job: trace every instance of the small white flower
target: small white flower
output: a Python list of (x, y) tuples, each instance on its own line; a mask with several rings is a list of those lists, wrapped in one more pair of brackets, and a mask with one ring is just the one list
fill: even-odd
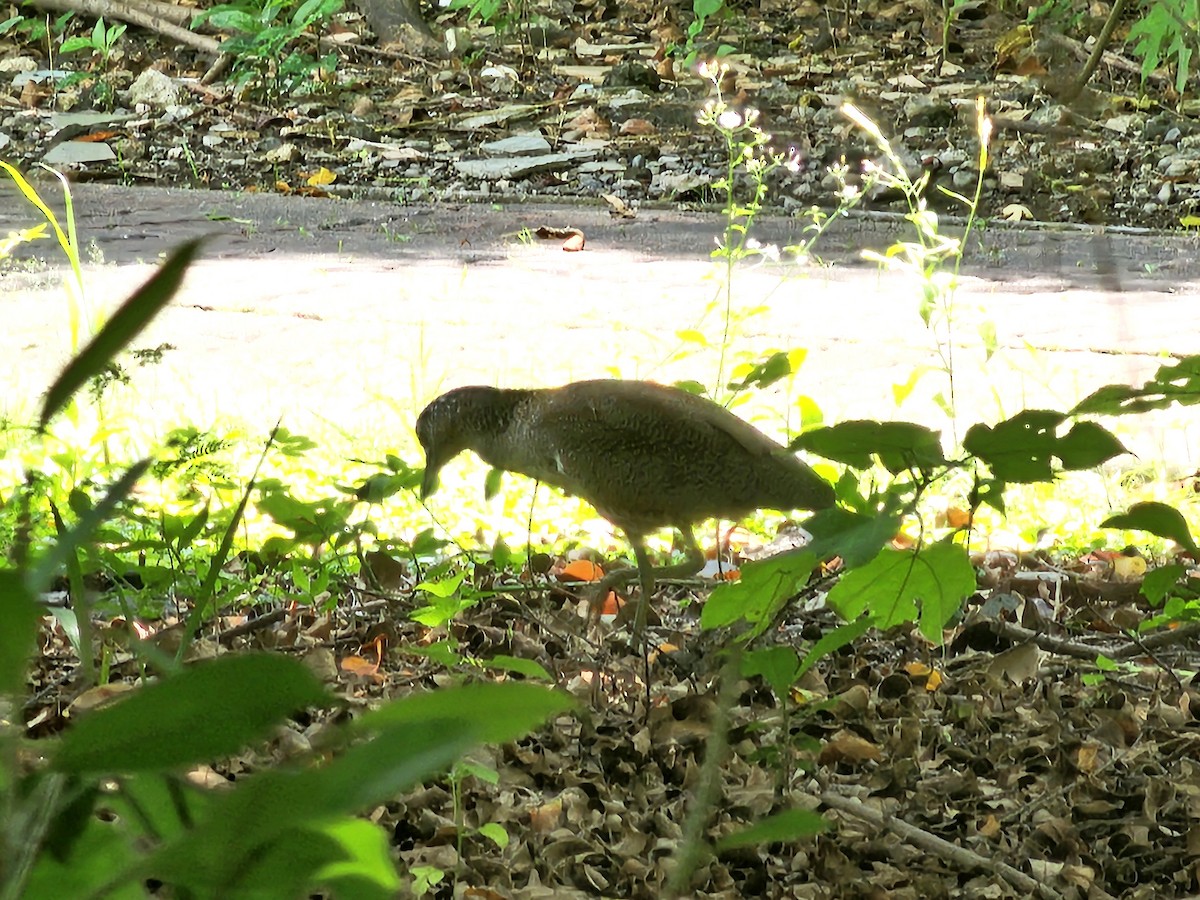
[(733, 130), (741, 126), (742, 122), (742, 118), (740, 114), (732, 110), (727, 110), (721, 114), (718, 120), (718, 124), (723, 128), (727, 130)]

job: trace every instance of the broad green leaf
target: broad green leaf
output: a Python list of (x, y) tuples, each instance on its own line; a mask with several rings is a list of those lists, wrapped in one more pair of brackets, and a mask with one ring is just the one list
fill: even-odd
[(877, 627), (884, 629), (919, 620), (921, 632), (932, 642), (941, 643), (942, 630), (976, 588), (975, 572), (963, 547), (945, 540), (917, 550), (900, 550), (885, 549), (870, 563), (846, 572), (826, 597), (828, 604), (851, 623), (867, 612)]
[[(262, 874), (276, 871), (274, 848), (294, 844), (307, 829), (386, 801), (432, 774), (443, 770), (481, 739), (481, 730), (471, 721), (443, 719), (418, 722), (389, 723), (372, 739), (355, 744), (324, 767), (299, 770), (271, 769), (246, 780), (214, 802), (207, 817), (188, 833), (166, 844), (150, 858), (145, 871), (173, 885), (184, 885), (202, 896), (235, 896), (235, 885), (259, 886)], [(269, 896), (297, 896), (297, 890), (272, 892)], [(324, 858), (320, 867), (330, 864), (334, 859)]]
[(797, 670), (796, 678), (800, 677), (824, 657), (837, 650), (852, 643), (868, 631), (874, 624), (870, 617), (863, 617), (854, 621), (840, 626), (825, 634), (815, 642), (804, 657)]
[(1056, 454), (1065, 469), (1072, 470), (1080, 470), (1094, 468), (1117, 456), (1128, 452), (1121, 442), (1109, 431), (1095, 422), (1079, 422), (1074, 425), (1068, 433), (1059, 442)]
[(1187, 571), (1187, 567), (1181, 564), (1169, 564), (1146, 572), (1140, 586), (1140, 592), (1153, 607), (1160, 607)]
[(1074, 470), (1092, 468), (1126, 451), (1122, 444), (1104, 428), (1092, 422), (1076, 422), (1064, 436), (1058, 437), (1057, 430), (1068, 419), (1065, 413), (1048, 410), (1026, 410), (995, 426), (975, 425), (968, 431), (963, 443), (964, 448), (989, 466), (997, 479), (1004, 481), (1026, 483), (1038, 481), (1051, 481), (1055, 476), (1054, 459), (1058, 460), (1062, 468)]
[(732, 392), (740, 392), (752, 387), (761, 388), (767, 387), (779, 380), (787, 377), (793, 373), (790, 356), (783, 352), (776, 352), (765, 359), (746, 367), (745, 374), (735, 373), (736, 380), (728, 383), (727, 388)]
[(501, 849), (506, 848), (510, 842), (510, 838), (507, 831), (503, 827), (497, 823), (487, 823), (479, 827), (478, 831), (481, 835), (489, 839)]
[(0, 621), (4, 622), (0, 630), (0, 695), (12, 695), (24, 688), (26, 668), (35, 651), (38, 622), (43, 611), (36, 601), (34, 595), (15, 570), (0, 570)]
[(484, 667), (488, 669), (512, 672), (530, 678), (553, 683), (553, 677), (543, 666), (533, 660), (505, 655), (497, 655), (483, 662)]
[(969, 429), (963, 440), (964, 449), (987, 464), (997, 478), (1005, 481), (1023, 483), (1052, 480), (1054, 476), (1052, 460), (1057, 443), (1056, 430), (1067, 418), (1065, 413), (1046, 410), (1026, 410), (994, 426), (976, 424)]
[(541, 724), (548, 717), (575, 708), (575, 702), (565, 694), (532, 684), (509, 683), (505, 684), (476, 684), (450, 689), (411, 695), (362, 716), (355, 724), (356, 730), (366, 732), (401, 723), (448, 722), (468, 722), (478, 731), (480, 741), (495, 743), (515, 739)]
[(328, 863), (315, 872), (314, 879), (316, 883), (328, 886), (339, 900), (389, 900), (399, 895), (400, 881), (391, 858), (389, 836), (379, 825), (356, 818), (342, 818), (323, 826), (318, 826), (319, 830), (338, 844), (343, 854), (341, 859)]
[(499, 494), (505, 472), (501, 469), (495, 468), (491, 468), (485, 477), (484, 496), (486, 500), (490, 500)]
[(894, 538), (901, 524), (901, 518), (896, 514), (884, 512), (865, 515), (838, 508), (821, 511), (805, 521), (805, 527), (813, 536), (813, 543), (807, 548), (821, 560), (840, 557), (848, 568), (853, 568), (864, 564), (875, 558), (879, 551)]
[(891, 473), (896, 474), (912, 468), (929, 469), (946, 465), (939, 433), (913, 423), (852, 420), (807, 432), (792, 442), (791, 449), (805, 449), (860, 469), (868, 469), (876, 457)]
[(435, 581), (422, 581), (415, 586), (415, 590), (423, 592), (435, 597), (445, 599), (453, 596), (457, 593), (465, 578), (465, 573), (461, 572)]
[(196, 256), (203, 242), (202, 237), (183, 244), (164, 262), (149, 280), (121, 305), (102, 329), (70, 362), (46, 393), (39, 421), (39, 428), (44, 428), (52, 417), (68, 402), (71, 396), (93, 376), (101, 372), (110, 360), (148, 324), (175, 294), (188, 267)]
[(745, 564), (742, 568), (739, 581), (720, 584), (712, 592), (701, 611), (701, 627), (706, 630), (727, 626), (740, 621), (750, 622), (756, 633), (769, 626), (775, 615), (807, 582), (812, 572), (821, 560), (807, 549)]
[(69, 855), (61, 856), (54, 852), (39, 852), (29, 877), (20, 894), (22, 900), (61, 900), (68, 897), (103, 897), (115, 900), (144, 900), (146, 892), (142, 884), (130, 881), (111, 887), (115, 872), (134, 864), (137, 858), (134, 838), (125, 822), (107, 821), (93, 815), (84, 818), (82, 831), (69, 848)]
[(736, 848), (781, 842), (791, 842), (823, 832), (829, 828), (829, 824), (819, 813), (809, 810), (793, 809), (772, 815), (749, 827), (725, 836), (717, 842), (716, 847), (718, 853)]
[(1159, 502), (1145, 502), (1136, 504), (1124, 513), (1112, 516), (1102, 522), (1100, 527), (1145, 531), (1163, 538), (1174, 541), (1194, 554), (1200, 553), (1186, 521), (1181, 513), (1173, 507)]
[(420, 471), (410, 471), (403, 473), (377, 473), (367, 477), (364, 481), (351, 491), (358, 500), (373, 504), (378, 504), (403, 490), (415, 490), (420, 487), (422, 476)]
[(145, 686), (109, 707), (93, 712), (69, 729), (57, 751), (51, 754), (55, 770), (72, 773), (114, 773), (169, 769), (233, 753), (250, 741), (261, 737), (290, 714), (306, 706), (327, 706), (331, 699), (314, 675), (301, 662), (273, 654), (231, 655), (192, 667), (171, 678)]
[(1072, 411), (1072, 415), (1088, 414), (1119, 415), (1169, 407), (1174, 403), (1193, 405), (1200, 403), (1200, 355), (1193, 355), (1161, 366), (1153, 377), (1138, 388), (1121, 385), (1109, 385), (1102, 387), (1079, 403)]
[(746, 651), (741, 660), (741, 672), (744, 677), (761, 676), (781, 700), (786, 701), (791, 686), (798, 676), (799, 662), (796, 652), (789, 646), (776, 645), (768, 647)]

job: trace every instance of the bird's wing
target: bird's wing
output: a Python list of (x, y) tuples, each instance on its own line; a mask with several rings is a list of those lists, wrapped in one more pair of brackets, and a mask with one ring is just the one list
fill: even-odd
[(675, 388), (644, 381), (598, 380), (575, 383), (566, 387), (576, 389), (562, 395), (561, 402), (579, 408), (590, 402), (602, 409), (619, 406), (625, 415), (612, 414), (613, 421), (627, 420), (632, 423), (646, 422), (650, 428), (656, 422), (661, 429), (668, 420), (676, 427), (717, 441), (723, 436), (734, 441), (753, 456), (769, 456), (790, 451), (730, 411), (709, 399)]

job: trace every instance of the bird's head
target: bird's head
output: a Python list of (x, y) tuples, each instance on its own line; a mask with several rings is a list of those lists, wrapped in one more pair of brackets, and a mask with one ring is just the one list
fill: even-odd
[(428, 404), (418, 417), (415, 430), (426, 457), (425, 469), (421, 489), (421, 498), (425, 499), (437, 491), (439, 470), (462, 451), (469, 449), (478, 450), (485, 445), (491, 433), (501, 427), (496, 418), (504, 392), (495, 388), (483, 386), (469, 386), (455, 389), (441, 395)]

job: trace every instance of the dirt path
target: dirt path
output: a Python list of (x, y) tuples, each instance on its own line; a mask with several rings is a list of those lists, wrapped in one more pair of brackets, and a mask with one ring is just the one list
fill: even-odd
[[(675, 333), (698, 328), (716, 345), (721, 337), (720, 315), (703, 316), (718, 287), (708, 255), (721, 224), (718, 215), (645, 210), (633, 221), (612, 220), (602, 208), (535, 206), (414, 209), (392, 204), (84, 185), (75, 188), (80, 240), (102, 261), (86, 266), (90, 301), (111, 308), (144, 278), (158, 255), (194, 234), (216, 235), (173, 304), (138, 345), (174, 344), (165, 364), (137, 377), (148, 414), (203, 425), (226, 415), (270, 426), (281, 414), (295, 431), (324, 425), (398, 445), (407, 442), (410, 410), (441, 389), (471, 380), (536, 385), (594, 376), (714, 379), (717, 349), (681, 344)], [(975, 352), (958, 352), (958, 404), (963, 421), (993, 420), (1027, 406), (1065, 407), (1103, 383), (1138, 381), (1156, 370), (1162, 353), (1200, 353), (1197, 238), (1066, 231), (1008, 230), (992, 226), (982, 233), (963, 273), (962, 310), (977, 306), (996, 326), (1002, 350), (984, 367)], [(901, 417), (947, 427), (930, 398), (945, 382), (928, 374), (909, 402), (895, 410), (891, 385), (906, 381), (915, 366), (933, 363), (931, 338), (917, 317), (918, 286), (857, 259), (861, 246), (883, 249), (902, 231), (892, 220), (842, 220), (816, 249), (831, 267), (766, 267), (737, 273), (735, 303), (768, 311), (744, 318), (738, 349), (809, 348), (798, 389), (817, 400), (828, 419)], [(0, 275), (0, 357), (8, 371), (5, 413), (27, 409), (66, 354), (65, 316), (55, 248), (45, 241), (32, 250), (53, 269)], [(1139, 451), (1194, 466), (1191, 436), (1176, 415), (1170, 423), (1138, 425)], [(588, 237), (587, 251), (568, 255), (554, 242), (521, 242), (520, 231), (542, 225), (577, 225)], [(763, 218), (754, 232), (765, 242), (795, 242), (803, 222)], [(0, 192), (0, 234), (35, 221), (17, 197)]]

